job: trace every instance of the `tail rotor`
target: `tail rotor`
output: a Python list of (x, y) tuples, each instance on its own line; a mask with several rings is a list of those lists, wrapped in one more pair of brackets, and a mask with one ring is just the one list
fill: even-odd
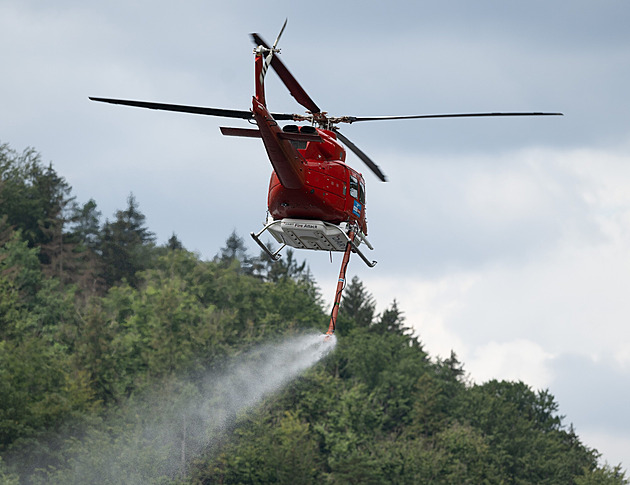
[(280, 53), (280, 49), (277, 48), (280, 39), (286, 27), (288, 21), (288, 17), (284, 23), (276, 39), (271, 48), (268, 48), (264, 45), (259, 45), (255, 51), (261, 52), (262, 53), (267, 52), (262, 69), (261, 74), (261, 82), (263, 81), (267, 71), (274, 57), (274, 53)]

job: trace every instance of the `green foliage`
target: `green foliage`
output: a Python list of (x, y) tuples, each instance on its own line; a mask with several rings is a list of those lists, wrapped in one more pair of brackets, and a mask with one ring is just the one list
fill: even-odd
[(199, 476), (200, 470), (196, 470), (197, 479), (192, 482), (219, 483), (297, 483), (304, 484), (319, 483), (321, 477), (319, 473), (320, 466), (317, 445), (308, 423), (301, 419), (294, 411), (284, 411), (286, 412), (269, 415), (256, 415), (247, 419), (235, 434), (235, 440), (224, 448), (214, 464), (202, 472), (203, 478)]
[[(202, 392), (193, 383), (226, 360), (265, 340), (311, 328), (325, 330), (327, 322), (318, 289), (307, 267), (289, 250), (279, 263), (248, 255), (243, 241), (234, 231), (213, 261), (204, 261), (186, 250), (174, 234), (164, 247), (157, 247), (133, 196), (129, 196), (127, 208), (102, 225), (95, 201), (75, 205), (67, 183), (31, 149), (19, 155), (5, 145), (0, 146), (0, 453), (0, 483), (143, 483), (160, 475), (157, 483), (232, 483), (491, 484), (628, 484), (621, 467), (599, 466), (597, 452), (584, 446), (571, 427), (564, 426), (554, 398), (548, 391), (534, 391), (522, 382), (493, 381), (476, 385), (469, 383), (455, 352), (446, 359), (431, 360), (408, 327), (396, 300), (378, 316), (374, 299), (356, 276), (345, 289), (337, 325), (339, 341), (335, 351), (253, 412), (239, 416), (233, 429), (219, 440), (204, 443), (204, 422), (186, 422), (178, 412), (190, 396)], [(181, 444), (181, 456), (164, 458), (161, 452), (169, 439)], [(156, 422), (169, 423), (167, 436), (150, 432)], [(185, 451), (196, 446), (207, 451), (190, 461)]]
[(221, 248), (219, 255), (216, 256), (215, 261), (222, 263), (224, 265), (229, 266), (232, 262), (237, 261), (247, 264), (249, 263), (249, 259), (244, 241), (234, 230), (226, 240), (225, 247)]
[(575, 485), (612, 485), (624, 483), (629, 483), (625, 478), (625, 474), (619, 465), (613, 467), (606, 463), (604, 466), (592, 469), (588, 468), (584, 470), (584, 475), (575, 477)]
[(374, 299), (364, 286), (358, 277), (354, 276), (349, 284), (345, 288), (340, 306), (336, 332), (341, 336), (345, 336), (353, 329), (357, 327), (369, 327), (373, 322), (376, 305)]
[[(65, 221), (63, 212), (72, 200), (69, 196), (71, 189), (67, 182), (55, 172), (51, 165), (45, 166), (41, 163), (41, 157), (36, 151), (29, 148), (20, 155), (5, 144), (0, 146), (0, 216), (6, 215), (8, 223), (17, 229), (21, 230), (30, 247), (50, 243), (54, 236), (56, 226), (62, 226)], [(42, 260), (49, 263), (46, 259), (42, 254)]]
[(102, 229), (98, 246), (102, 261), (102, 271), (101, 275), (107, 286), (111, 286), (124, 280), (136, 288), (138, 284), (138, 272), (148, 268), (152, 257), (152, 244), (155, 238), (153, 234), (144, 226), (145, 217), (139, 210), (134, 196), (130, 195), (128, 199), (128, 206), (126, 210), (117, 211), (116, 218), (113, 222), (107, 221)]
[(87, 248), (94, 249), (97, 247), (100, 234), (100, 222), (101, 212), (97, 210), (97, 204), (92, 198), (89, 201), (81, 206), (77, 205), (73, 206), (73, 213), (71, 217), (72, 227), (69, 235), (73, 240)]
[(0, 271), (5, 280), (6, 284), (18, 293), (25, 304), (29, 305), (35, 296), (42, 282), (42, 277), (40, 263), (38, 258), (39, 248), (28, 248), (28, 242), (21, 239), (21, 232), (18, 231), (13, 234), (10, 240), (4, 243), (0, 250)]
[(515, 481), (525, 478), (536, 483), (566, 483), (571, 481), (573, 476), (580, 475), (583, 467), (595, 468), (597, 464), (596, 453), (584, 447), (571, 430), (567, 431), (563, 429), (560, 417), (556, 414), (558, 405), (548, 391), (535, 392), (522, 382), (507, 382), (491, 381), (482, 385), (474, 385), (461, 400), (460, 414), (472, 425), (484, 434), (495, 451), (493, 458), (495, 464), (506, 476)]
[(16, 473), (11, 473), (6, 470), (6, 467), (1, 456), (0, 459), (0, 482), (4, 485), (20, 485), (20, 476)]
[(49, 345), (41, 339), (34, 336), (24, 336), (21, 342), (0, 341), (0, 450), (6, 448), (17, 439), (33, 436), (42, 430), (54, 428), (77, 412), (83, 412), (92, 409), (94, 405), (94, 396), (85, 372), (70, 367), (68, 356), (58, 347)]

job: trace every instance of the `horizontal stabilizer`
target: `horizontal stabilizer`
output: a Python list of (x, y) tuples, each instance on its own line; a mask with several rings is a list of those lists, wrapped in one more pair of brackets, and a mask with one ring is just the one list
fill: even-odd
[(260, 138), (261, 136), (260, 130), (256, 129), (239, 128), (229, 127), (220, 127), (220, 130), (223, 135), (228, 136), (248, 137), (253, 138)]

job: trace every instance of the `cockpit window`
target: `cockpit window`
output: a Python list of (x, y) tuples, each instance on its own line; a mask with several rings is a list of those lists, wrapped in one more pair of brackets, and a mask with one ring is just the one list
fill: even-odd
[(350, 176), (350, 196), (356, 199), (360, 198), (359, 197), (359, 185), (358, 180), (355, 176), (351, 175)]
[(365, 204), (365, 186), (363, 182), (361, 180), (359, 188), (359, 201), (363, 204)]

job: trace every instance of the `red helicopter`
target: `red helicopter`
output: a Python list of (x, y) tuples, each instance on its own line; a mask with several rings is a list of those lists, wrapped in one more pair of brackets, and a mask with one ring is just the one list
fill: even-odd
[[(89, 97), (94, 101), (153, 109), (243, 119), (256, 124), (258, 129), (220, 127), (223, 135), (261, 138), (273, 168), (268, 193), (268, 217), (263, 229), (250, 234), (268, 256), (275, 260), (280, 258), (280, 251), (286, 246), (302, 249), (344, 252), (327, 336), (334, 333), (341, 296), (345, 283), (345, 276), (351, 251), (357, 254), (368, 266), (373, 267), (377, 261), (370, 261), (359, 247), (361, 243), (373, 249), (367, 238), (365, 183), (363, 175), (345, 163), (346, 153), (344, 145), (360, 158), (381, 181), (386, 182), (385, 174), (368, 156), (339, 131), (337, 124), (370, 121), (431, 118), (563, 115), (562, 113), (522, 112), (439, 114), (398, 116), (373, 116), (365, 117), (349, 116), (333, 117), (322, 111), (301, 86), (279, 58), (278, 42), (287, 24), (286, 19), (280, 33), (271, 47), (257, 33), (251, 34), (255, 47), (255, 91), (251, 110), (234, 110), (107, 98)], [(307, 110), (306, 114), (273, 113), (268, 110), (265, 97), (264, 78), (271, 65), (293, 97)], [(281, 246), (273, 252), (259, 238), (267, 230)], [(278, 121), (309, 122), (305, 125), (288, 124), (280, 128)]]

